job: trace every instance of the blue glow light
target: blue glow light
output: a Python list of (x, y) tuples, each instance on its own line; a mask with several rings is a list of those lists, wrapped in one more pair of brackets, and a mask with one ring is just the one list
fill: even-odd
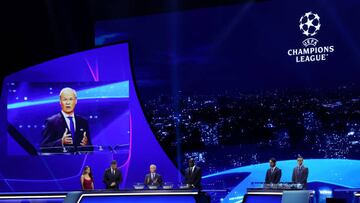
[(320, 196), (321, 195), (326, 195), (331, 196), (332, 194), (332, 190), (329, 188), (324, 188), (326, 189), (323, 188), (321, 189), (319, 189)]
[[(113, 83), (96, 87), (91, 88), (78, 91), (77, 94), (77, 99), (80, 100), (103, 99), (114, 99), (129, 98), (129, 81), (123, 81), (121, 82)], [(8, 109), (13, 109), (27, 107), (31, 106), (47, 104), (52, 103), (59, 102), (59, 96), (58, 95), (54, 96), (48, 97), (38, 100), (32, 101), (19, 102), (6, 105)]]

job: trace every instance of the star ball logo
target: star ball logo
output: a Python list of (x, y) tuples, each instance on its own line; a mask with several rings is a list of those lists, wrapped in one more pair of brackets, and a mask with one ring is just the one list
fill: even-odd
[(305, 13), (299, 20), (299, 28), (303, 35), (305, 35), (307, 38), (302, 41), (304, 48), (290, 49), (287, 51), (288, 56), (292, 56), (296, 58), (295, 59), (296, 63), (312, 62), (319, 61), (324, 61), (328, 59), (329, 54), (334, 52), (335, 50), (333, 45), (327, 46), (318, 46), (319, 40), (314, 37), (319, 32), (321, 27), (320, 16), (316, 13), (310, 12)]

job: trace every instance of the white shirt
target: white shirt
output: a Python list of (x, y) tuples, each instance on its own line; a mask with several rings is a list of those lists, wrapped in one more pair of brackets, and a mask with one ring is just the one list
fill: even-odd
[(192, 168), (191, 166), (191, 173), (193, 173), (195, 169), (196, 165), (195, 164)]
[[(72, 116), (73, 124), (74, 122), (74, 128), (76, 132), (76, 123), (74, 113), (70, 114), (64, 113), (66, 112), (61, 111), (62, 115), (63, 115), (67, 125), (68, 129), (71, 130), (70, 123), (70, 121), (68, 117), (71, 116)], [(73, 133), (75, 133), (74, 131)], [(69, 133), (70, 135), (70, 132)]]

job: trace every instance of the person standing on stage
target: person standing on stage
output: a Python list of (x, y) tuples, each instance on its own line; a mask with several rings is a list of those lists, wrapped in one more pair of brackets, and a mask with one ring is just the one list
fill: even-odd
[(164, 183), (163, 182), (162, 178), (160, 174), (156, 173), (156, 165), (152, 164), (150, 166), (150, 173), (148, 174), (146, 174), (145, 178), (144, 183), (147, 187), (149, 185), (154, 186), (160, 186)]
[(275, 158), (271, 158), (269, 161), (270, 168), (267, 170), (265, 179), (265, 183), (268, 184), (278, 184), (280, 181), (282, 175), (282, 171), (276, 165), (276, 160)]
[(105, 183), (106, 189), (114, 190), (118, 190), (119, 188), (119, 186), (122, 181), (122, 175), (121, 171), (117, 168), (117, 163), (114, 159), (111, 163), (111, 164), (110, 168), (106, 169), (104, 174), (103, 181)]
[(307, 184), (307, 180), (309, 172), (309, 170), (308, 168), (304, 166), (303, 162), (304, 160), (302, 156), (298, 155), (297, 161), (297, 165), (293, 170), (292, 178), (292, 182), (296, 184), (302, 184), (304, 189), (306, 189)]
[(94, 181), (93, 176), (91, 170), (92, 169), (88, 166), (85, 166), (81, 177), (80, 179), (82, 188), (84, 190), (94, 190)]
[(188, 159), (190, 160), (188, 162), (189, 166), (185, 171), (185, 183), (191, 187), (192, 188), (201, 189), (201, 184), (202, 172), (201, 168), (195, 165), (195, 161), (192, 159)]

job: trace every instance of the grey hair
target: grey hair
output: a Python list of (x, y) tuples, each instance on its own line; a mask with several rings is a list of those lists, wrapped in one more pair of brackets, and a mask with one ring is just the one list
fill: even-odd
[(69, 87), (64, 87), (66, 88), (63, 88), (60, 92), (59, 96), (61, 97), (61, 96), (64, 91), (68, 91), (68, 90), (72, 91), (75, 97), (76, 98), (77, 98), (77, 94), (75, 90)]

